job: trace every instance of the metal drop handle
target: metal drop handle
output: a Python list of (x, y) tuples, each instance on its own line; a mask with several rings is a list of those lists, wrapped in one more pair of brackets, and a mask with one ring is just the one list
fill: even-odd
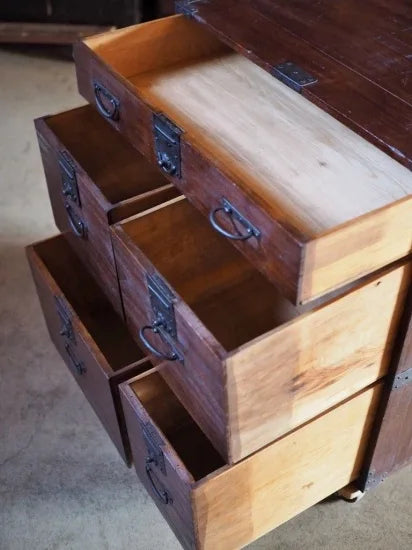
[[(119, 119), (120, 101), (103, 86), (103, 85), (96, 81), (93, 82), (95, 99), (97, 108), (100, 114), (107, 119), (115, 121)], [(109, 107), (106, 107), (104, 100), (109, 104)]]
[(154, 461), (149, 456), (146, 460), (145, 471), (154, 492), (157, 497), (165, 504), (172, 504), (173, 500), (165, 489), (159, 489), (156, 485), (154, 481), (153, 472), (151, 465)]
[[(209, 215), (209, 220), (213, 228), (222, 235), (232, 240), (246, 241), (252, 237), (259, 238), (261, 233), (258, 229), (247, 220), (230, 202), (225, 199), (222, 199), (222, 205), (212, 210)], [(219, 223), (216, 216), (219, 212), (224, 212), (232, 223), (236, 221), (245, 228), (246, 233), (232, 233), (224, 229)]]
[(153, 346), (148, 340), (145, 335), (145, 332), (151, 331), (155, 334), (162, 336), (161, 328), (161, 323), (156, 322), (151, 325), (147, 325), (143, 327), (139, 330), (139, 336), (144, 346), (155, 356), (161, 359), (171, 361), (175, 361), (180, 359), (179, 354), (172, 347), (172, 354), (168, 355), (160, 351)]
[(163, 153), (158, 155), (158, 164), (161, 169), (165, 172), (170, 175), (173, 176), (175, 175), (177, 171), (177, 167), (176, 166), (171, 159), (166, 153)]
[(70, 204), (66, 203), (65, 206), (70, 226), (73, 232), (77, 237), (82, 238), (86, 238), (87, 232), (85, 223), (81, 219), (81, 218), (76, 215), (73, 209)]
[(72, 367), (76, 373), (80, 376), (86, 373), (86, 367), (85, 367), (83, 362), (78, 360), (74, 355), (71, 350), (69, 345), (65, 343), (65, 349)]

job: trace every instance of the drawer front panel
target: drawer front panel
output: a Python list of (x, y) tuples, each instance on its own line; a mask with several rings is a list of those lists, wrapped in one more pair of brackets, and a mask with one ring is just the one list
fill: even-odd
[[(104, 63), (100, 62), (84, 44), (79, 43), (74, 50), (74, 56), (76, 64), (76, 72), (79, 91), (86, 100), (97, 109), (100, 113), (116, 130), (120, 132), (144, 155), (154, 161), (152, 154), (152, 113), (125, 85), (114, 76)], [(109, 96), (118, 107), (114, 112)], [(103, 112), (97, 103), (102, 103), (107, 112)], [(105, 91), (100, 93), (96, 86)]]
[(152, 358), (153, 362), (162, 364), (160, 372), (222, 455), (227, 455), (226, 427), (226, 408), (223, 375), (217, 350), (210, 346), (203, 336), (204, 330), (198, 321), (193, 324), (193, 315), (184, 303), (174, 304), (174, 310), (177, 333), (177, 340), (169, 339), (171, 345), (163, 341), (157, 335), (147, 334), (148, 343), (161, 351), (166, 355), (177, 351), (179, 358), (173, 361), (168, 361), (150, 354), (150, 350), (142, 343), (139, 333), (143, 327), (153, 325), (154, 314), (148, 289), (147, 276), (157, 275), (140, 254), (138, 260), (117, 235), (117, 228), (112, 231), (114, 248), (125, 312), (126, 322), (136, 340)]
[[(107, 295), (117, 312), (123, 317), (123, 313), (110, 237), (108, 217), (106, 211), (108, 206), (103, 200), (98, 198), (93, 191), (94, 184), (81, 167), (59, 141), (43, 120), (39, 119), (36, 123), (37, 132), (49, 194), (56, 224), (59, 229), (66, 234), (70, 244)], [(75, 182), (72, 187), (77, 190), (77, 200), (73, 199), (73, 194), (67, 191), (70, 180)], [(71, 169), (72, 178), (67, 174), (67, 169)]]
[(173, 452), (155, 427), (150, 417), (134, 398), (128, 389), (121, 391), (121, 396), (130, 442), (135, 470), (139, 478), (163, 515), (168, 522), (176, 536), (184, 547), (191, 549), (195, 547), (195, 541), (190, 492), (190, 479), (186, 472), (177, 463)]
[(31, 247), (28, 251), (28, 255), (41, 305), (51, 339), (89, 402), (105, 428), (124, 460), (129, 463), (128, 446), (125, 434), (120, 431), (118, 415), (114, 404), (111, 383), (108, 372), (109, 366), (69, 304), (59, 289), (57, 284), (36, 255)]

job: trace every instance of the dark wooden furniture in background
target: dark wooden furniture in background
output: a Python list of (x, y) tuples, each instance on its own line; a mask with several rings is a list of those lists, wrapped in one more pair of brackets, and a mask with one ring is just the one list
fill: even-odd
[(374, 488), (387, 478), (390, 474), (410, 463), (412, 459), (412, 284), (411, 284), (393, 355), (391, 373), (387, 381), (385, 390), (375, 424), (364, 466), (362, 470), (358, 485), (363, 491)]
[(64, 237), (61, 235), (28, 247), (27, 254), (50, 336), (60, 354), (108, 433), (126, 464), (130, 465), (131, 460), (130, 449), (119, 399), (119, 384), (133, 376), (148, 370), (151, 366), (128, 332), (121, 319), (115, 312), (101, 290), (79, 260)]
[(0, 9), (0, 43), (71, 44), (84, 37), (104, 32), (111, 27), (121, 27), (148, 20), (166, 16), (174, 13), (174, 0), (35, 0), (20, 0), (16, 2), (1, 2)]

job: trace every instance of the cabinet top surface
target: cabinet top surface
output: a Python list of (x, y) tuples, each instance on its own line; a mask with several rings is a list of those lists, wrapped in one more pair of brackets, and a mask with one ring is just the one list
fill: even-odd
[(233, 47), (269, 71), (278, 65), (288, 61), (296, 64), (317, 79), (316, 83), (303, 88), (302, 94), (408, 167), (412, 168), (412, 4), (404, 0), (342, 0), (338, 2), (301, 0), (188, 0), (181, 2), (186, 13), (205, 24)]

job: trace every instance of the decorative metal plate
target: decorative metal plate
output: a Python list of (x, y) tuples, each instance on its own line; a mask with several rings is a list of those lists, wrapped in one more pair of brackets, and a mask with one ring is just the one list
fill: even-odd
[(285, 62), (274, 67), (272, 72), (273, 76), (274, 76), (284, 83), (289, 87), (300, 93), (304, 87), (314, 84), (319, 80), (314, 77), (298, 66), (292, 62)]
[(154, 114), (153, 121), (153, 130), (156, 156), (158, 164), (164, 172), (171, 176), (178, 178), (181, 178), (181, 161), (180, 138), (182, 130), (172, 123), (168, 118), (161, 114)]
[(153, 313), (153, 318), (155, 322), (160, 323), (162, 327), (172, 338), (177, 339), (177, 333), (174, 309), (173, 302), (175, 298), (158, 276), (154, 275), (153, 276), (147, 275), (147, 283), (150, 300)]
[(59, 165), (61, 174), (62, 186), (62, 190), (64, 197), (68, 198), (79, 206), (80, 206), (80, 197), (77, 183), (77, 179), (75, 167), (73, 162), (70, 156), (66, 151), (61, 151), (59, 154)]

